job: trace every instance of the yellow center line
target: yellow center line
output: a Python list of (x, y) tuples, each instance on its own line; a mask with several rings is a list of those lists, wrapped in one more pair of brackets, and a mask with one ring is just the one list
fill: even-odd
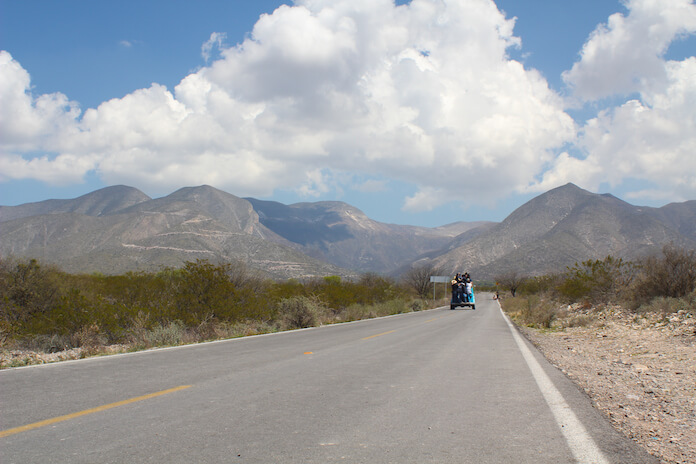
[(6, 430), (0, 432), (0, 438), (6, 437), (12, 435), (68, 420), (94, 413), (129, 404), (186, 389), (191, 387), (191, 385), (185, 385), (166, 390), (145, 395), (85, 410), (57, 417)]
[(395, 330), (391, 330), (391, 331), (386, 332), (370, 336), (363, 338), (362, 339), (362, 340), (366, 340), (384, 335), (390, 334), (394, 332), (395, 332)]

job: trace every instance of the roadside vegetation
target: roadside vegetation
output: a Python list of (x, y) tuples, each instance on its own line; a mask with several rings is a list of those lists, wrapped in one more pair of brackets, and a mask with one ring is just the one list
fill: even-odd
[(610, 305), (618, 305), (638, 315), (645, 313), (657, 313), (666, 318), (675, 313), (681, 312), (696, 316), (696, 252), (669, 245), (663, 248), (662, 254), (634, 262), (629, 262), (609, 256), (602, 260), (589, 260), (567, 268), (564, 273), (533, 277), (527, 277), (512, 273), (500, 275), (496, 279), (502, 307), (518, 324), (545, 329), (551, 328), (557, 320), (563, 319), (566, 325), (586, 325), (591, 319), (580, 316), (568, 319), (566, 313), (569, 305), (577, 305), (588, 310), (600, 310)]
[[(55, 353), (79, 348), (78, 358), (115, 351), (129, 351), (275, 332), (422, 310), (437, 305), (430, 299), (422, 298), (423, 290), (406, 281), (399, 282), (376, 274), (366, 274), (355, 280), (348, 281), (336, 276), (279, 282), (263, 278), (240, 262), (216, 264), (203, 260), (188, 262), (181, 268), (168, 268), (156, 273), (132, 272), (122, 275), (74, 275), (34, 260), (0, 260), (0, 350), (8, 353), (28, 350), (40, 353)], [(5, 356), (4, 367), (41, 361), (27, 356), (13, 360)]]

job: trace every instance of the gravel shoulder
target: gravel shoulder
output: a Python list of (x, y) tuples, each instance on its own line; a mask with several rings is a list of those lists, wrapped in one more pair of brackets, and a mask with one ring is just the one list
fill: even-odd
[[(696, 320), (691, 313), (681, 311), (667, 316), (651, 314), (637, 315), (618, 307), (594, 308), (584, 309), (578, 306), (570, 306), (549, 330), (520, 327), (521, 332), (538, 348), (551, 363), (561, 370), (590, 396), (597, 408), (605, 414), (616, 428), (665, 463), (696, 463)], [(578, 320), (583, 320), (583, 326), (568, 327)]]

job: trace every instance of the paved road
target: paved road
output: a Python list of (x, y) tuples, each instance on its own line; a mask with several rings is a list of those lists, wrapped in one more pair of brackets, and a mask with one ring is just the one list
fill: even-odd
[(0, 371), (0, 462), (9, 463), (335, 463), (570, 463), (575, 462), (650, 463), (657, 462), (615, 432), (584, 395), (558, 371), (547, 364), (531, 346), (514, 335), (491, 295), (480, 295), (476, 311), (440, 309), (360, 322), (200, 345)]

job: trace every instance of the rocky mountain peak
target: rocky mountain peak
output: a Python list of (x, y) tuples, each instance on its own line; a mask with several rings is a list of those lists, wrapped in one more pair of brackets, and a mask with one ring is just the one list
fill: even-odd
[(71, 212), (91, 216), (101, 216), (111, 214), (151, 200), (151, 198), (136, 188), (120, 185), (103, 188), (73, 199), (55, 199), (15, 206), (0, 206), (0, 222), (45, 214), (67, 213)]

